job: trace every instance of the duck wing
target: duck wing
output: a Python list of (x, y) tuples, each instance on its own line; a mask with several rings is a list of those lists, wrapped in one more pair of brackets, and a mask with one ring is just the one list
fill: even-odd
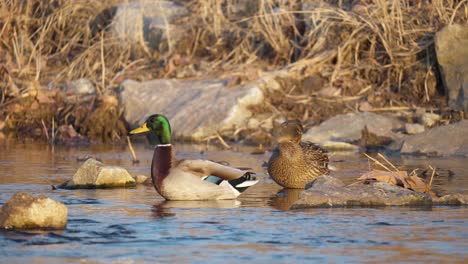
[(216, 176), (224, 180), (230, 180), (237, 179), (244, 175), (245, 171), (235, 168), (207, 160), (185, 160), (178, 166), (183, 170), (188, 173), (190, 173), (199, 176), (200, 178), (204, 178), (207, 176)]
[(303, 151), (304, 159), (307, 163), (313, 163), (319, 166), (320, 167), (327, 168), (328, 166), (329, 159), (328, 158), (327, 151), (316, 144), (308, 141), (304, 141), (306, 142), (301, 142), (300, 145)]
[(224, 185), (227, 183), (237, 190), (237, 191), (242, 192), (254, 184), (258, 183), (258, 181), (254, 175), (256, 173), (243, 171), (239, 169), (224, 165), (214, 162), (206, 160), (186, 160), (182, 165), (184, 170), (193, 174), (199, 175), (202, 180), (213, 183), (219, 185)]

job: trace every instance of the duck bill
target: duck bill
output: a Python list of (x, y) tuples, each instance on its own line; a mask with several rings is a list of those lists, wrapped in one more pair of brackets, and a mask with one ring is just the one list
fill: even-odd
[(143, 124), (143, 125), (129, 132), (129, 134), (134, 135), (132, 134), (137, 134), (151, 131), (148, 129), (150, 128), (148, 128), (146, 123)]

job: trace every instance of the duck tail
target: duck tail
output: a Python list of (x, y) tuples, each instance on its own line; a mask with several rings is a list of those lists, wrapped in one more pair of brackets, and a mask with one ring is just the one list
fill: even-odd
[(244, 175), (236, 179), (230, 180), (227, 182), (238, 191), (241, 193), (251, 186), (252, 186), (259, 182), (258, 181), (254, 175), (256, 173), (250, 172), (246, 172)]
[(250, 172), (246, 172), (245, 174), (240, 177), (236, 179), (226, 181), (219, 177), (215, 176), (208, 176), (202, 179), (206, 181), (219, 185), (225, 186), (234, 191), (235, 190), (240, 193), (241, 193), (251, 186), (255, 185), (258, 181), (254, 175), (256, 173)]

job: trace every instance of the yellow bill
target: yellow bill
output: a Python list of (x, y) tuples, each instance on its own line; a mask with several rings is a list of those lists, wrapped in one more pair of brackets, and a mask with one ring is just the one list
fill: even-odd
[(148, 132), (150, 131), (148, 127), (147, 128), (147, 123), (145, 122), (144, 124), (137, 128), (129, 132), (129, 134), (136, 134), (141, 133)]

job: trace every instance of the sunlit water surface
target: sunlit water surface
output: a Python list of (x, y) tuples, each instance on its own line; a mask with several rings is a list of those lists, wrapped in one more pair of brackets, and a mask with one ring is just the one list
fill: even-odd
[[(150, 185), (127, 189), (74, 190), (51, 190), (51, 185), (59, 184), (70, 178), (82, 163), (81, 158), (88, 155), (101, 159), (105, 164), (122, 166), (135, 176), (139, 174), (148, 175), (153, 150), (140, 145), (134, 146), (141, 163), (132, 165), (130, 154), (126, 146), (95, 145), (83, 147), (50, 146), (35, 144), (11, 144), (0, 146), (0, 205), (5, 203), (16, 191), (23, 191), (48, 196), (66, 204), (69, 212), (67, 229), (60, 231), (0, 231), (0, 263), (184, 263), (200, 263), (211, 262), (238, 263), (243, 261), (251, 263), (300, 263), (323, 262), (339, 263), (368, 262), (399, 262), (466, 263), (468, 256), (468, 207), (452, 207), (412, 208), (406, 207), (287, 210), (299, 195), (298, 191), (283, 190), (265, 176), (260, 176), (260, 183), (246, 191), (238, 200), (230, 201), (194, 202), (168, 202), (163, 200)], [(434, 167), (452, 170), (455, 175), (434, 180), (436, 187), (451, 192), (468, 193), (468, 158), (436, 158), (406, 157), (391, 159), (396, 165), (408, 169)], [(263, 155), (251, 155), (247, 148), (224, 151), (212, 147), (187, 145), (176, 145), (178, 158), (201, 158), (228, 162), (231, 166), (246, 167), (257, 172), (266, 173), (262, 165), (269, 157), (268, 152)], [(338, 170), (331, 174), (348, 183), (370, 167), (367, 159), (357, 154), (332, 154), (332, 163)]]

